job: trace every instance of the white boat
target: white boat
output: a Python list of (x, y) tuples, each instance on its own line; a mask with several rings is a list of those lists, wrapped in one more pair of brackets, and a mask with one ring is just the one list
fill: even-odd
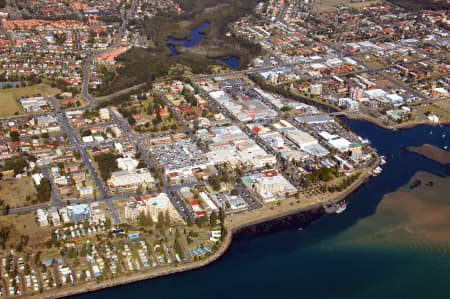
[(382, 171), (382, 168), (378, 166), (379, 167), (377, 167), (373, 170), (373, 174), (371, 175), (375, 176), (379, 175)]
[(336, 214), (339, 214), (345, 211), (347, 206), (345, 203), (341, 205), (336, 209)]
[(384, 156), (380, 156), (380, 165), (382, 165), (386, 164), (386, 157)]

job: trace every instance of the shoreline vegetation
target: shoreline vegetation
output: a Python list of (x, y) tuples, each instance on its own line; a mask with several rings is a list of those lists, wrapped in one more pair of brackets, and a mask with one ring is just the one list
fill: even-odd
[(291, 206), (285, 205), (285, 209), (277, 210), (268, 208), (264, 210), (247, 213), (241, 218), (235, 218), (240, 215), (225, 217), (225, 227), (227, 232), (218, 248), (214, 253), (202, 260), (186, 264), (174, 266), (170, 266), (164, 269), (159, 269), (155, 271), (150, 270), (145, 273), (139, 273), (99, 283), (91, 282), (82, 286), (73, 285), (64, 290), (47, 294), (41, 294), (30, 297), (33, 298), (59, 298), (87, 293), (95, 292), (104, 289), (137, 282), (145, 280), (198, 269), (206, 266), (214, 262), (223, 256), (230, 246), (234, 235), (239, 233), (244, 230), (258, 225), (280, 220), (293, 215), (304, 215), (305, 220), (308, 224), (326, 214), (322, 206), (325, 203), (333, 203), (338, 204), (343, 201), (354, 192), (367, 182), (371, 175), (371, 171), (379, 164), (379, 156), (376, 154), (376, 159), (370, 169), (364, 171), (354, 183), (345, 190), (330, 198), (326, 198), (318, 202), (312, 203), (308, 205), (299, 207), (292, 205)]

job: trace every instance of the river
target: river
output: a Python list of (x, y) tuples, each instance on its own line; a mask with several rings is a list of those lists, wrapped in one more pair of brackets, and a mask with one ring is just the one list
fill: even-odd
[[(322, 217), (303, 230), (298, 230), (299, 224), (295, 219), (275, 226), (267, 232), (261, 232), (261, 227), (239, 233), (224, 256), (216, 262), (206, 267), (193, 271), (108, 289), (91, 294), (82, 295), (76, 298), (147, 298), (293, 298), (450, 298), (449, 276), (450, 266), (450, 250), (448, 246), (416, 242), (412, 239), (395, 243), (373, 240), (365, 241), (379, 226), (383, 226), (389, 217), (376, 209), (385, 194), (392, 192), (406, 184), (417, 171), (425, 171), (442, 176), (448, 176), (450, 171), (448, 167), (405, 150), (404, 147), (427, 143), (442, 147), (446, 141), (440, 136), (445, 132), (450, 137), (450, 126), (434, 127), (425, 125), (398, 131), (388, 131), (365, 121), (344, 119), (351, 129), (359, 135), (370, 140), (379, 153), (386, 156), (388, 161), (382, 174), (364, 185), (350, 196), (347, 210), (343, 214)], [(368, 218), (371, 222), (370, 226), (361, 226)]]

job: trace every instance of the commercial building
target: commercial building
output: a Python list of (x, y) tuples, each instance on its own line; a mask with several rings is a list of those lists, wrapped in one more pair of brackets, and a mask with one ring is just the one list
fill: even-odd
[(286, 179), (274, 169), (270, 170), (266, 170), (259, 173), (254, 174), (247, 176), (242, 177), (241, 179), (244, 185), (249, 189), (253, 191), (259, 195), (264, 202), (269, 202), (277, 200), (282, 199), (288, 196), (295, 195), (298, 191), (296, 187), (294, 186)]
[(41, 227), (42, 226), (48, 226), (49, 222), (48, 221), (48, 216), (49, 216), (48, 212), (40, 208), (36, 210), (37, 219)]
[(319, 144), (318, 143), (317, 139), (316, 139), (307, 133), (297, 129), (293, 129), (295, 130), (287, 130), (286, 133), (287, 138), (293, 142), (302, 149), (310, 145), (317, 144)]
[(80, 204), (78, 205), (73, 205), (68, 207), (69, 212), (71, 215), (74, 222), (77, 222), (87, 220), (92, 217), (91, 216), (91, 215), (89, 207), (87, 204)]
[(317, 124), (329, 122), (334, 122), (334, 119), (330, 116), (326, 114), (319, 114), (315, 115), (301, 116), (295, 118), (295, 122), (296, 121), (301, 124)]
[(210, 93), (210, 96), (223, 106), (241, 122), (246, 122), (255, 120), (275, 118), (278, 114), (259, 100), (242, 95), (241, 97), (236, 100), (234, 100), (228, 95), (223, 91), (215, 91)]
[(20, 102), (25, 112), (40, 112), (42, 111), (44, 107), (48, 106), (48, 102), (43, 98), (45, 97), (34, 97), (30, 98), (24, 98), (20, 99)]
[(381, 98), (385, 97), (387, 94), (384, 90), (380, 89), (373, 89), (369, 90), (365, 90), (364, 93), (364, 97), (369, 98), (367, 99), (372, 99)]
[(200, 198), (205, 205), (208, 213), (215, 212), (219, 212), (219, 208), (217, 206), (210, 198), (205, 192), (200, 192), (199, 195)]
[(277, 131), (273, 131), (271, 127), (267, 126), (249, 124), (248, 127), (256, 134), (276, 152), (280, 154), (283, 159), (288, 160), (293, 160), (297, 161), (306, 159), (309, 155), (299, 150), (297, 146), (294, 145), (294, 143), (288, 140), (285, 135), (286, 131), (291, 130), (296, 130), (296, 128), (286, 121), (282, 120), (279, 122), (272, 125)]
[(158, 222), (158, 217), (161, 212), (164, 215), (168, 214), (171, 222), (176, 222), (182, 220), (181, 216), (172, 204), (167, 194), (165, 193), (161, 193), (156, 196), (139, 196), (128, 201), (124, 206), (124, 210), (125, 218), (133, 221), (137, 220), (138, 216), (142, 213), (147, 216), (151, 217), (154, 222)]
[(122, 169), (120, 170), (132, 171), (136, 169), (139, 163), (137, 160), (130, 158), (119, 158), (116, 160), (118, 168)]
[(261, 168), (268, 164), (273, 166), (276, 162), (276, 157), (265, 152), (255, 141), (250, 138), (236, 126), (230, 126), (226, 127), (218, 127), (210, 129), (209, 133), (203, 132), (201, 138), (211, 143), (209, 146), (210, 151), (206, 154), (209, 160), (214, 164), (221, 164), (226, 163), (232, 167), (243, 165), (248, 168)]
[(108, 108), (101, 108), (99, 111), (99, 113), (100, 119), (105, 120), (110, 120), (111, 117), (110, 112)]
[(107, 182), (109, 189), (109, 191), (118, 193), (123, 192), (135, 191), (140, 186), (144, 188), (150, 187), (154, 182), (154, 180), (150, 173), (148, 169), (144, 168), (140, 168), (142, 169), (138, 169), (130, 171), (125, 170), (121, 171), (113, 172), (111, 177)]

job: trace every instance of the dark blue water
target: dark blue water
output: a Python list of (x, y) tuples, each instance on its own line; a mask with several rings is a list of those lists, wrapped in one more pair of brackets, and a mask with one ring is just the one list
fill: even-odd
[[(199, 26), (192, 29), (190, 33), (190, 37), (185, 39), (176, 39), (172, 37), (168, 37), (168, 42), (176, 42), (183, 43), (185, 47), (192, 47), (199, 43), (203, 38), (206, 35), (199, 32), (200, 31), (210, 26), (210, 23), (206, 22)], [(176, 50), (174, 46), (170, 44), (167, 44), (168, 47), (173, 57), (174, 56), (178, 56), (179, 54)]]
[(215, 60), (220, 61), (226, 64), (232, 68), (233, 69), (237, 69), (239, 65), (240, 59), (239, 57), (233, 56), (229, 56), (231, 57), (221, 58), (222, 57), (215, 58)]
[(433, 127), (424, 125), (410, 129), (393, 132), (382, 129), (369, 123), (355, 120), (345, 120), (351, 129), (362, 137), (369, 138), (380, 154), (387, 156), (388, 161), (382, 174), (372, 180), (350, 196), (347, 210), (342, 214), (323, 217), (303, 231), (297, 231), (298, 223), (293, 222), (286, 225), (283, 230), (270, 232), (262, 235), (245, 232), (235, 237), (232, 245), (224, 256), (216, 262), (202, 269), (118, 287), (80, 296), (77, 298), (142, 298), (143, 294), (156, 298), (376, 298), (450, 298), (449, 276), (450, 264), (448, 249), (409, 247), (402, 248), (383, 244), (377, 247), (370, 246), (362, 247), (341, 246), (343, 239), (363, 220), (370, 216), (376, 216), (375, 211), (384, 194), (391, 192), (406, 184), (417, 171), (421, 170), (444, 176), (450, 175), (449, 168), (405, 150), (405, 146), (419, 145), (427, 143), (442, 147), (446, 141), (441, 136), (444, 131), (450, 137), (450, 127)]

